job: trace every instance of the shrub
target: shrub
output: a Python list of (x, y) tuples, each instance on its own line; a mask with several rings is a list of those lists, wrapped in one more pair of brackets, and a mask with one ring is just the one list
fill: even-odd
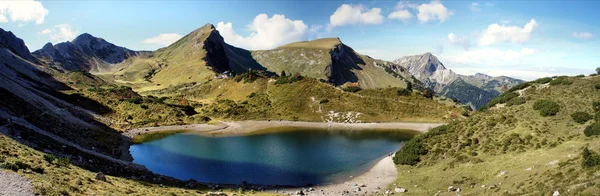
[(564, 76), (560, 76), (562, 77), (559, 77), (549, 82), (550, 85), (569, 85), (573, 83), (572, 81), (567, 78), (569, 77)]
[(419, 159), (420, 155), (424, 154), (427, 152), (426, 151), (423, 147), (420, 139), (411, 139), (397, 152), (394, 158), (394, 163), (404, 165), (413, 165), (417, 164), (420, 160)]
[(511, 88), (506, 92), (505, 93), (513, 92), (515, 91), (524, 89), (530, 86), (531, 84), (527, 82), (528, 83), (522, 83), (518, 85), (514, 86)]
[(482, 111), (486, 111), (485, 110), (494, 106), (497, 104), (507, 103), (509, 101), (514, 98), (518, 98), (519, 97), (519, 93), (515, 92), (513, 92), (509, 90), (509, 92), (504, 93), (495, 99), (489, 102), (483, 107), (478, 110)]
[(344, 87), (343, 90), (347, 92), (357, 92), (363, 89), (359, 88), (361, 87), (355, 86), (347, 86), (349, 87)]
[(143, 100), (141, 97), (136, 97), (132, 98), (128, 98), (124, 100), (128, 102), (130, 103), (137, 104), (141, 104)]
[(533, 82), (533, 83), (544, 84), (549, 82), (553, 80), (552, 79), (551, 77), (547, 77), (543, 78), (540, 78), (534, 81)]
[(54, 155), (50, 154), (44, 154), (43, 157), (43, 159), (49, 163), (51, 163), (51, 165), (56, 158)]
[(526, 103), (526, 102), (525, 98), (521, 97), (514, 97), (508, 101), (506, 105), (508, 106), (519, 105)]
[(16, 164), (10, 163), (4, 163), (3, 165), (2, 163), (2, 168), (10, 170), (15, 171), (15, 172), (19, 170), (19, 168)]
[(546, 117), (547, 116), (552, 116), (556, 115), (559, 111), (560, 110), (560, 106), (555, 102), (550, 100), (539, 100), (534, 103), (533, 108), (534, 110), (538, 110), (542, 116)]
[(588, 126), (584, 131), (585, 136), (589, 137), (595, 135), (600, 135), (600, 123), (598, 122), (594, 122), (594, 123)]
[(322, 99), (324, 100), (320, 100), (319, 103), (322, 104), (328, 103), (330, 101), (327, 99)]
[(571, 115), (571, 116), (575, 122), (582, 124), (583, 124), (591, 119), (592, 119), (592, 115), (589, 114), (585, 112), (576, 112), (572, 114)]
[(600, 155), (599, 155), (595, 152), (591, 150), (586, 147), (587, 148), (584, 148), (581, 154), (582, 158), (582, 168), (589, 168), (594, 167), (598, 165), (600, 165)]
[(70, 157), (65, 157), (67, 156), (60, 158), (57, 159), (56, 164), (59, 167), (69, 167), (70, 163)]
[(600, 89), (600, 83), (599, 83), (594, 86), (596, 89)]
[(397, 152), (394, 158), (394, 164), (411, 165), (416, 165), (420, 160), (420, 155), (426, 155), (428, 152), (423, 145), (423, 140), (431, 137), (437, 135), (444, 133), (447, 129), (448, 126), (444, 125), (435, 128), (422, 135), (414, 137), (410, 140), (399, 150)]
[(600, 102), (596, 101), (592, 103), (593, 108), (595, 112), (600, 112)]
[(399, 89), (401, 90), (397, 90), (397, 95), (400, 96), (406, 96), (410, 95), (411, 92), (407, 89)]
[(574, 76), (578, 78), (585, 77), (585, 75), (584, 74), (580, 74), (578, 75)]

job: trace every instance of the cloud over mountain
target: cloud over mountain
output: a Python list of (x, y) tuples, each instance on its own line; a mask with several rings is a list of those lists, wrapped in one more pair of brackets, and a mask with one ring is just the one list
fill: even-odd
[(263, 13), (256, 16), (252, 23), (248, 25), (248, 26), (251, 31), (250, 35), (244, 37), (235, 31), (231, 22), (219, 22), (216, 27), (219, 32), (226, 42), (235, 46), (247, 49), (257, 50), (264, 49), (271, 49), (281, 45), (305, 39), (309, 27), (301, 20), (291, 20), (283, 15), (275, 14), (269, 19), (268, 15)]

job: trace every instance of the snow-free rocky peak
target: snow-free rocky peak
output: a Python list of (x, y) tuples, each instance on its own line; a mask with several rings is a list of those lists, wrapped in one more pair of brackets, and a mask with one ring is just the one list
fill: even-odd
[(87, 33), (85, 33), (80, 35), (70, 42), (64, 42), (53, 45), (51, 43), (47, 43), (42, 49), (33, 52), (33, 55), (45, 61), (56, 65), (61, 68), (68, 70), (80, 70), (100, 72), (110, 69), (112, 64), (117, 64), (133, 56), (142, 55), (146, 53), (142, 51), (139, 52), (130, 50), (126, 48), (115, 45), (101, 38), (95, 37)]
[(31, 55), (29, 50), (27, 46), (25, 44), (23, 40), (17, 37), (10, 31), (5, 31), (4, 29), (0, 28), (0, 47), (8, 48), (10, 50), (14, 53), (22, 58), (27, 60), (31, 62), (36, 62), (36, 59)]

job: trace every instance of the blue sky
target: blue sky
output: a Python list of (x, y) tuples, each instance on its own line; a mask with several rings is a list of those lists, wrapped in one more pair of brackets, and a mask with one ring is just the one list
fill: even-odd
[(164, 46), (207, 23), (214, 24), (229, 44), (248, 49), (268, 49), (291, 42), (327, 37), (339, 37), (345, 43), (359, 52), (379, 59), (392, 60), (403, 56), (432, 52), (449, 68), (461, 74), (472, 74), (480, 72), (495, 76), (505, 75), (529, 80), (544, 76), (588, 74), (600, 65), (594, 57), (600, 52), (600, 41), (597, 36), (600, 32), (600, 14), (595, 9), (600, 6), (600, 2), (592, 1), (380, 1), (167, 1), (30, 1), (13, 2), (2, 1), (0, 5), (0, 27), (12, 31), (24, 40), (32, 51), (40, 48), (47, 42), (57, 43), (70, 40), (82, 33), (89, 33), (118, 45), (137, 50), (153, 50)]

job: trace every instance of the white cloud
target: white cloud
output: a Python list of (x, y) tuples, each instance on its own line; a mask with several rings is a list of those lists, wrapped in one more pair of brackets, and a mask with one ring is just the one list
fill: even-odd
[(388, 15), (388, 18), (393, 19), (397, 19), (401, 20), (406, 23), (407, 22), (414, 16), (407, 10), (405, 9), (403, 10), (398, 10), (393, 12)]
[(434, 0), (427, 4), (427, 3), (422, 4), (417, 7), (418, 12), (417, 16), (419, 20), (421, 23), (425, 23), (429, 21), (438, 20), (443, 23), (447, 19), (454, 14), (451, 10), (449, 10), (439, 1)]
[(494, 44), (499, 43), (522, 43), (529, 40), (531, 38), (531, 34), (535, 29), (538, 25), (535, 19), (531, 19), (527, 24), (525, 24), (523, 28), (516, 26), (512, 26), (500, 25), (496, 23), (490, 25), (487, 29), (483, 31), (482, 35), (479, 40), (479, 45), (485, 46)]
[(594, 37), (594, 35), (588, 32), (574, 32), (570, 35), (573, 37), (581, 39), (590, 39)]
[(466, 37), (461, 37), (457, 36), (453, 33), (450, 33), (448, 36), (448, 40), (450, 43), (451, 44), (459, 46), (465, 49), (465, 50), (469, 50), (469, 49), (471, 46), (472, 45), (470, 39)]
[(46, 29), (45, 29), (40, 32), (37, 33), (40, 34), (44, 34), (42, 35), (49, 34), (53, 31), (52, 30), (48, 28)]
[(334, 27), (347, 25), (370, 24), (378, 24), (382, 23), (384, 18), (381, 14), (381, 8), (374, 8), (368, 9), (362, 5), (354, 5), (344, 4), (337, 8), (337, 9), (330, 17), (330, 21), (328, 29), (332, 29)]
[(244, 37), (236, 33), (231, 22), (226, 23), (222, 22), (218, 23), (216, 28), (224, 38), (227, 43), (246, 49), (271, 49), (281, 45), (302, 40), (305, 39), (308, 28), (306, 24), (301, 20), (292, 20), (287, 18), (283, 15), (276, 14), (269, 18), (268, 15), (263, 13), (256, 16), (253, 22), (247, 26), (253, 31), (248, 36)]
[(61, 42), (73, 40), (78, 34), (80, 32), (77, 30), (73, 30), (69, 24), (61, 24), (57, 25), (53, 26), (55, 27), (45, 29), (39, 32), (38, 33), (38, 34), (43, 35), (49, 35), (51, 39), (57, 42)]
[(520, 53), (523, 55), (531, 55), (535, 53), (536, 51), (533, 49), (527, 48), (523, 48)]
[(471, 3), (469, 7), (472, 12), (478, 12), (482, 10), (479, 8), (479, 4), (476, 2), (472, 2), (474, 3)]
[(168, 33), (164, 34), (160, 34), (156, 36), (143, 40), (142, 43), (148, 44), (152, 44), (163, 47), (171, 44), (182, 38), (184, 36), (174, 33)]
[(21, 1), (0, 1), (0, 22), (8, 22), (10, 17), (10, 21), (15, 22), (26, 22), (35, 21), (36, 24), (43, 24), (45, 16), (48, 14), (48, 10), (43, 6), (41, 2), (37, 1), (29, 0), (25, 0)]
[(310, 29), (309, 30), (309, 39), (320, 38), (321, 36), (321, 31), (320, 31), (323, 27), (323, 25), (311, 25)]

